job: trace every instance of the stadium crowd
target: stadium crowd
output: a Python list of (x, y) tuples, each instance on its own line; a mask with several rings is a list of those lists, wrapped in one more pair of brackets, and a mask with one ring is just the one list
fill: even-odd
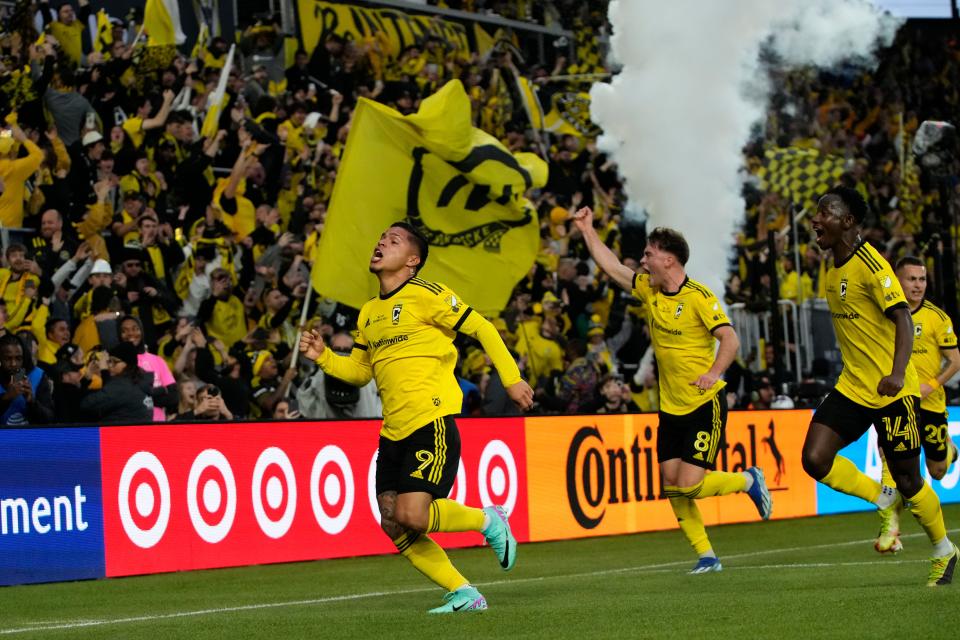
[[(615, 165), (597, 150), (592, 132), (534, 136), (513, 76), (530, 78), (545, 106), (553, 92), (587, 86), (550, 81), (550, 76), (604, 70), (568, 59), (560, 46), (541, 64), (526, 60), (515, 46), (498, 46), (483, 54), (455, 49), (442, 37), (430, 35), (392, 58), (374, 38), (359, 42), (328, 34), (310, 53), (299, 49), (284, 70), (283, 37), (276, 20), (263, 19), (243, 30), (226, 89), (227, 101), (214, 128), (201, 136), (208, 94), (214, 91), (230, 45), (225, 38), (211, 38), (188, 54), (131, 44), (131, 25), (115, 18), (97, 34), (101, 45), (91, 48), (86, 0), (76, 6), (20, 3), (4, 24), (0, 108), (8, 123), (0, 137), (0, 221), (9, 234), (0, 274), (0, 424), (180, 421), (261, 418), (376, 417), (381, 409), (375, 386), (358, 389), (325, 375), (293, 351), (334, 181), (358, 97), (378, 100), (407, 115), (447, 80), (461, 78), (472, 101), (474, 124), (500, 138), (511, 151), (538, 150), (549, 157), (549, 183), (532, 195), (541, 219), (541, 252), (495, 324), (536, 392), (535, 412), (548, 413), (632, 412), (657, 410), (657, 374), (645, 323), (635, 301), (597, 272), (570, 218), (579, 206), (590, 205), (604, 241), (636, 268), (644, 231), (620, 220), (624, 196)], [(764, 134), (746, 149), (747, 164), (757, 166), (767, 145), (807, 145), (842, 154), (851, 162), (843, 180), (863, 191), (877, 214), (870, 237), (890, 257), (913, 251), (929, 237), (920, 205), (906, 209), (896, 150), (899, 112), (909, 133), (921, 120), (957, 107), (955, 43), (924, 41), (907, 31), (876, 74), (794, 72), (782, 77)], [(747, 217), (726, 301), (762, 300), (768, 280), (765, 235), (788, 224), (784, 200), (747, 189)], [(459, 371), (466, 415), (503, 415), (515, 411), (487, 357), (473, 344), (461, 339)], [(581, 33), (604, 33), (604, 9), (583, 3), (447, 2), (446, 6), (536, 20), (555, 20)], [(306, 309), (307, 328), (319, 328), (335, 351), (350, 351), (357, 310), (316, 296)], [(742, 363), (731, 368), (731, 406), (767, 408), (776, 402), (772, 371), (749, 372)], [(805, 249), (799, 270), (785, 257), (778, 261), (782, 296), (789, 297), (790, 273), (800, 272), (802, 286), (815, 295), (820, 257)], [(526, 5), (547, 6), (544, 16)]]
[[(764, 152), (772, 147), (815, 150), (824, 158), (840, 158), (845, 169), (838, 182), (858, 190), (871, 208), (867, 223), (868, 239), (892, 265), (907, 254), (932, 258), (942, 240), (943, 227), (934, 186), (922, 181), (909, 146), (923, 120), (952, 120), (960, 104), (956, 82), (960, 74), (960, 49), (954, 35), (931, 24), (907, 23), (898, 33), (895, 43), (881, 54), (877, 68), (869, 72), (853, 66), (828, 72), (796, 69), (787, 73), (774, 72), (774, 92), (763, 131), (745, 149), (747, 166), (754, 170), (764, 164)], [(729, 303), (746, 302), (765, 308), (770, 297), (767, 235), (775, 233), (778, 257), (776, 263), (781, 299), (822, 297), (819, 287), (823, 264), (807, 225), (799, 225), (799, 265), (788, 245), (794, 241), (790, 229), (790, 201), (779, 193), (761, 191), (757, 180), (746, 188), (747, 209), (745, 224), (738, 242), (737, 262), (728, 282), (726, 296)]]

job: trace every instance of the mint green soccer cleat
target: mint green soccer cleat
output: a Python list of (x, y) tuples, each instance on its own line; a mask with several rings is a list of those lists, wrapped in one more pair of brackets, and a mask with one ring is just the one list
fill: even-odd
[(493, 506), (482, 509), (488, 517), (490, 522), (486, 529), (481, 532), (489, 545), (494, 551), (503, 570), (508, 571), (512, 569), (516, 561), (517, 545), (516, 539), (512, 534), (506, 512), (501, 506)]
[(474, 587), (470, 585), (466, 585), (452, 592), (448, 592), (444, 597), (444, 604), (429, 611), (430, 614), (439, 614), (483, 611), (488, 608), (484, 596)]

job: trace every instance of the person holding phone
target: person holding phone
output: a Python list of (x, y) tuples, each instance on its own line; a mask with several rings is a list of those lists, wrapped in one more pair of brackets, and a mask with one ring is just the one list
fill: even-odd
[(234, 416), (226, 406), (219, 388), (212, 384), (208, 384), (197, 392), (197, 401), (194, 409), (180, 415), (177, 420), (183, 422), (189, 421), (232, 420)]
[(9, 333), (0, 337), (0, 426), (13, 426), (47, 424), (53, 421), (54, 412), (51, 385), (41, 368), (35, 367), (29, 351), (18, 336)]

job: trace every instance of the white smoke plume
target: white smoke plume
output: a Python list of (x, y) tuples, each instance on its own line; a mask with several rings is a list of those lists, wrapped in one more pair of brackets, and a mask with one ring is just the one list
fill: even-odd
[(864, 0), (669, 0), (611, 0), (608, 17), (612, 26), (611, 56), (622, 68), (610, 83), (595, 84), (591, 91), (593, 120), (605, 130), (598, 144), (616, 160), (633, 210), (642, 207), (649, 213), (648, 228), (667, 225), (684, 233), (692, 249), (687, 271), (721, 297), (734, 231), (745, 217), (741, 190), (742, 149), (754, 124), (764, 119), (770, 90), (767, 70), (759, 62), (761, 46), (771, 46), (785, 66), (808, 65), (831, 67), (846, 61), (869, 65), (876, 45), (889, 46), (900, 23)]

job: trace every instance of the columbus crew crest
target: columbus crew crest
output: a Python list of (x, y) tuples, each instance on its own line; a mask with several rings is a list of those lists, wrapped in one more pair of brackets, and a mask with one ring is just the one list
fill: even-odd
[(839, 286), (839, 296), (841, 301), (844, 301), (846, 296), (847, 290), (847, 284), (848, 284), (846, 279), (841, 279)]

